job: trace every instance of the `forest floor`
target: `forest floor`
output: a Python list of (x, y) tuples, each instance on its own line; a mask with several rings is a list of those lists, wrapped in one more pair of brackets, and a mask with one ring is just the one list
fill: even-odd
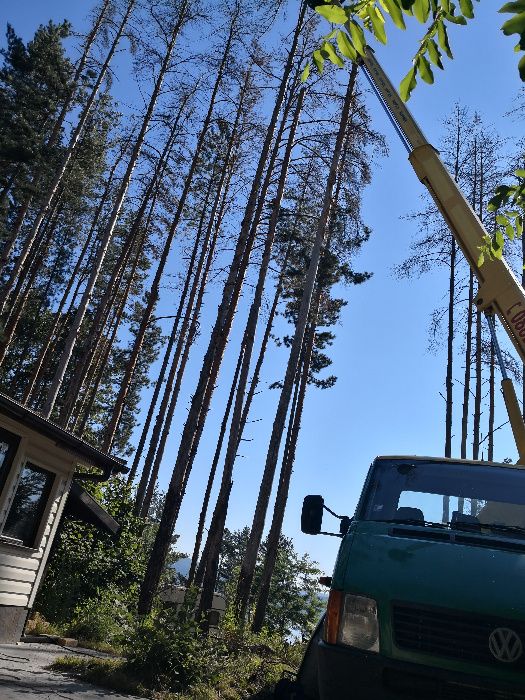
[(5, 700), (28, 700), (34, 698), (41, 700), (103, 700), (130, 700), (138, 696), (125, 695), (98, 688), (79, 680), (52, 672), (47, 668), (59, 657), (68, 654), (78, 656), (82, 655), (100, 657), (107, 656), (94, 651), (65, 649), (58, 646), (45, 644), (1, 644), (0, 649), (0, 699)]

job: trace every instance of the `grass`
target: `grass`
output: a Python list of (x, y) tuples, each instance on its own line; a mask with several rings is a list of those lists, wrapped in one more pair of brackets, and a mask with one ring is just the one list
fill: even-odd
[(114, 659), (72, 656), (58, 657), (49, 668), (53, 671), (77, 678), (104, 688), (139, 696), (152, 697), (148, 690), (143, 687), (136, 679), (131, 678), (126, 669), (126, 663), (124, 659)]
[(60, 657), (49, 667), (53, 671), (61, 673), (107, 689), (156, 700), (270, 700), (273, 694), (273, 687), (284, 671), (297, 667), (302, 653), (301, 644), (290, 646), (284, 655), (262, 645), (247, 647), (225, 659), (220, 671), (211, 681), (198, 683), (181, 693), (175, 693), (160, 689), (147, 688), (135, 677), (130, 673), (125, 659), (118, 659), (71, 656)]

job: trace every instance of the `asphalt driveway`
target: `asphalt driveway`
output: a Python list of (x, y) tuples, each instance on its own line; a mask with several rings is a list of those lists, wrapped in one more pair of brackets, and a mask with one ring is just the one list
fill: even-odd
[[(77, 655), (72, 650), (46, 644), (29, 644), (9, 645), (1, 644), (0, 649), (0, 700), (28, 700), (34, 698), (41, 700), (101, 700), (105, 699), (116, 700), (128, 700), (137, 696), (123, 695), (92, 686), (77, 680), (68, 678), (62, 675), (54, 673), (46, 669), (57, 657), (67, 655)], [(99, 655), (94, 652), (83, 650), (76, 653), (86, 653), (90, 655)]]

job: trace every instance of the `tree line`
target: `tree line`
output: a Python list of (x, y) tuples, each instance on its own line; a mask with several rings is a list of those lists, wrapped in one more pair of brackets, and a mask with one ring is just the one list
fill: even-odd
[[(215, 6), (212, 14), (188, 0), (150, 5), (133, 0), (102, 0), (92, 10), (88, 33), (76, 38), (75, 51), (65, 51), (74, 29), (66, 22), (41, 26), (26, 44), (9, 25), (1, 72), (0, 183), (1, 288), (0, 389), (103, 450), (129, 457), (134, 517), (148, 519), (158, 488), (159, 470), (168, 466), (171, 475), (136, 604), (141, 615), (149, 612), (172, 548), (180, 510), (203, 438), (216, 444), (196, 530), (188, 582), (202, 587), (201, 612), (208, 609), (217, 584), (239, 449), (254, 413), (263, 367), (275, 342), (289, 355), (284, 367), (274, 380), (275, 416), (269, 421), (266, 460), (233, 596), (236, 615), (261, 630), (268, 607), (270, 586), (282, 540), (282, 525), (307, 393), (332, 387), (337, 377), (327, 374), (335, 329), (347, 300), (337, 297), (342, 287), (366, 282), (370, 273), (355, 269), (355, 258), (371, 233), (361, 218), (361, 196), (371, 177), (371, 159), (386, 150), (381, 136), (372, 129), (356, 77), (357, 67), (328, 83), (320, 79), (304, 86), (300, 75), (318, 36), (318, 20), (305, 4), (232, 2)], [(218, 382), (228, 387), (219, 434), (212, 435), (207, 419)], [(117, 78), (135, 87), (136, 105), (116, 95)], [(223, 368), (226, 350), (238, 354), (234, 372), (229, 378)], [(166, 453), (167, 439), (178, 431), (182, 437), (173, 458)], [(187, 370), (190, 361), (202, 367), (194, 384)], [(261, 566), (261, 546), (265, 525), (271, 525)], [(129, 62), (130, 76), (116, 59), (124, 52)], [(184, 423), (177, 417), (190, 396)], [(254, 596), (255, 569), (262, 566)], [(206, 40), (214, 50), (198, 51)], [(138, 445), (130, 439), (138, 426)], [(210, 297), (219, 299), (214, 312)]]

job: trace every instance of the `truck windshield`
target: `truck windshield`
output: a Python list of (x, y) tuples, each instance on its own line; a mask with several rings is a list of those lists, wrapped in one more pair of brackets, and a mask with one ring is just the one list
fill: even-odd
[(414, 524), (457, 527), (461, 529), (483, 529), (513, 536), (525, 536), (525, 470), (502, 467), (429, 462), (386, 462), (377, 461), (372, 470), (365, 495), (358, 515), (359, 519), (402, 522)]

